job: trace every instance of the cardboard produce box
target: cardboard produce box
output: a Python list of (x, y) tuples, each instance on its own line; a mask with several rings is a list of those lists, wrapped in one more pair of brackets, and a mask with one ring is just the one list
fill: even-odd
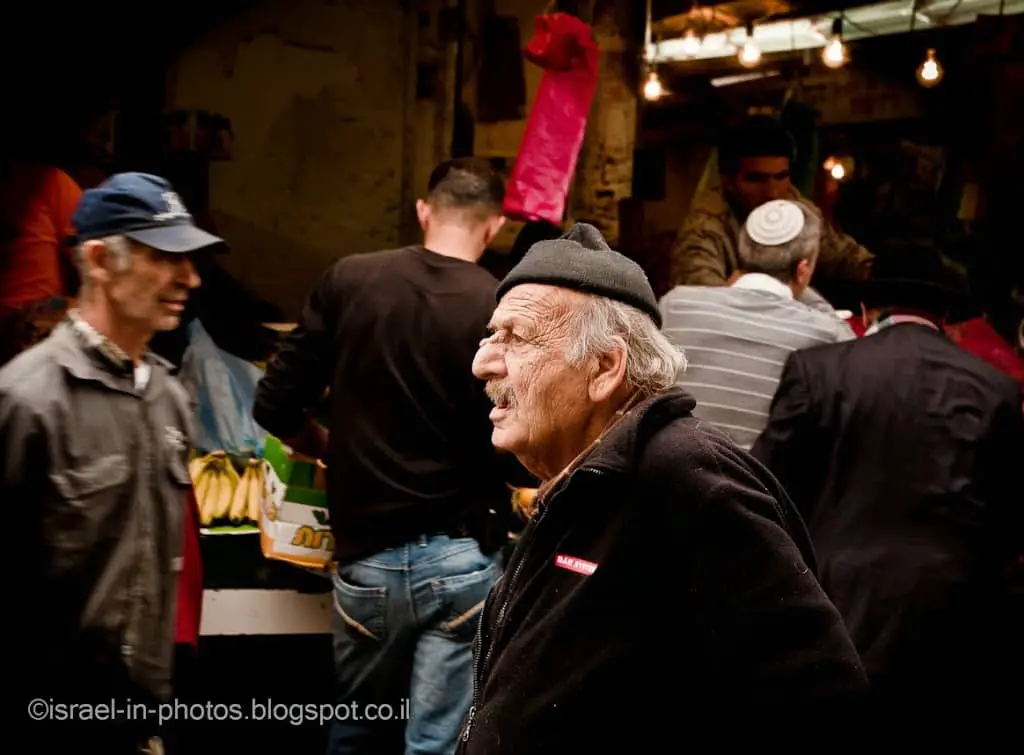
[(268, 436), (263, 455), (264, 469), (264, 500), (261, 508), (260, 529), (261, 550), (266, 558), (282, 561), (317, 571), (328, 571), (333, 565), (334, 540), (330, 527), (325, 491), (324, 466), (320, 461), (296, 454), (274, 436)]

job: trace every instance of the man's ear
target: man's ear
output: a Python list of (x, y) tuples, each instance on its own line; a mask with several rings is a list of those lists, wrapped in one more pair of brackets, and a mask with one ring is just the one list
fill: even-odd
[(496, 216), (488, 221), (485, 233), (484, 242), (486, 246), (490, 245), (498, 235), (506, 222), (505, 216)]
[(809, 285), (813, 272), (813, 268), (810, 259), (803, 259), (798, 262), (794, 275), (795, 281), (800, 288), (805, 288)]
[(81, 245), (81, 278), (100, 283), (108, 283), (115, 274), (115, 266), (113, 256), (106, 243), (100, 240), (88, 240)]
[(424, 199), (416, 199), (416, 213), (421, 229), (425, 230), (427, 222), (429, 218), (431, 209), (429, 204)]
[(594, 372), (591, 377), (588, 387), (589, 398), (595, 403), (606, 401), (611, 398), (620, 387), (624, 384), (627, 360), (625, 343), (617, 338), (618, 343), (616, 347), (597, 358)]

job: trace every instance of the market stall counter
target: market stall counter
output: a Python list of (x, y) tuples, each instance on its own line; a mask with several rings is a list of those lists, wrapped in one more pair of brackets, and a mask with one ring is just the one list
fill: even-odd
[(192, 459), (189, 469), (193, 479), (200, 525), (200, 543), (204, 569), (204, 600), (200, 632), (202, 636), (330, 634), (331, 625), (330, 574), (333, 545), (326, 506), (322, 462), (297, 456), (275, 437), (267, 436), (260, 456), (235, 457), (218, 450)]
[(200, 541), (205, 577), (202, 619), (200, 631), (202, 636), (261, 635), (306, 635), (329, 634), (331, 630), (331, 583), (326, 574), (320, 575), (283, 562), (267, 559), (261, 550), (259, 530), (232, 533), (203, 534)]

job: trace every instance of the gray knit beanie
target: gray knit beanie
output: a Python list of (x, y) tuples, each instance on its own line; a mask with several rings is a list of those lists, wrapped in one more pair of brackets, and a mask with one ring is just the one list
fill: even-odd
[(628, 304), (648, 314), (660, 329), (662, 320), (656, 297), (645, 273), (639, 265), (622, 254), (611, 249), (598, 229), (586, 223), (577, 223), (562, 238), (541, 241), (533, 245), (522, 259), (498, 285), (496, 297), (498, 301), (513, 287), (528, 283), (544, 284), (601, 296)]

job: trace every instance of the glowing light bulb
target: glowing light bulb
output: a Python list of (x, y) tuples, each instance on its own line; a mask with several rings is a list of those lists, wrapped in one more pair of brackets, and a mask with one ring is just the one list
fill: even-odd
[(831, 37), (822, 52), (822, 61), (828, 68), (837, 69), (844, 65), (848, 59), (848, 51), (846, 46), (843, 41), (842, 34), (843, 17), (841, 15), (833, 20)]
[(834, 179), (838, 181), (844, 178), (846, 173), (843, 165), (837, 162), (832, 166), (830, 170), (830, 174)]
[(760, 62), (762, 55), (760, 49), (750, 40), (744, 43), (739, 52), (738, 58), (740, 63), (746, 67), (751, 67), (755, 66)]
[(649, 101), (657, 101), (664, 93), (664, 89), (656, 72), (651, 71), (644, 85), (643, 91), (645, 99)]
[(944, 73), (943, 68), (936, 58), (934, 49), (929, 49), (924, 60), (918, 68), (916, 76), (919, 83), (922, 87), (930, 88), (938, 85), (942, 80)]
[(701, 45), (701, 40), (692, 29), (688, 29), (685, 33), (681, 44), (681, 48), (684, 55), (691, 57), (696, 55), (700, 51)]
[(847, 61), (847, 49), (841, 38), (833, 37), (826, 45), (822, 54), (822, 60), (825, 65), (830, 68), (835, 69), (842, 67)]
[(753, 22), (748, 22), (746, 26), (746, 38), (738, 54), (738, 61), (745, 67), (751, 68), (757, 65), (761, 60), (762, 55), (761, 51), (753, 41), (754, 33)]

